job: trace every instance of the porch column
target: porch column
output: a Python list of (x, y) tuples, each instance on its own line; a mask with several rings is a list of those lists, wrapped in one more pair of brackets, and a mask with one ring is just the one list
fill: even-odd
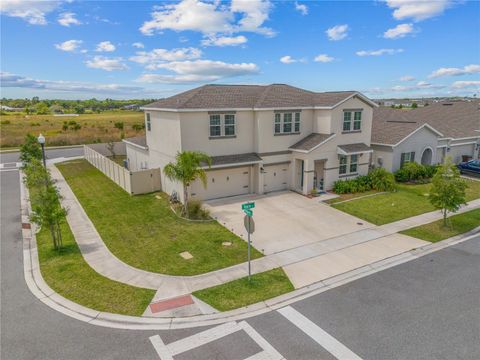
[(314, 186), (314, 161), (312, 160), (306, 160), (308, 159), (304, 160), (304, 172), (303, 177), (304, 175), (303, 188), (303, 194), (307, 195), (313, 188)]

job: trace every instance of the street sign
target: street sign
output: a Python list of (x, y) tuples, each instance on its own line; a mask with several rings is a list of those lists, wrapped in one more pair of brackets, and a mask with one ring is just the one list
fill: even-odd
[(248, 209), (244, 209), (246, 210), (243, 210), (246, 215), (250, 217), (254, 216), (253, 215), (253, 211)]
[(242, 210), (246, 210), (255, 208), (255, 203), (253, 202), (248, 202), (250, 203), (246, 203), (242, 204)]
[(255, 223), (252, 217), (248, 215), (247, 214), (244, 218), (244, 223), (245, 229), (246, 229), (248, 234), (252, 234), (255, 230)]

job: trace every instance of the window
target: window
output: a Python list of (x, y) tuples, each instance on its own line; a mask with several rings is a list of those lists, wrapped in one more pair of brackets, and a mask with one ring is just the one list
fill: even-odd
[[(356, 110), (352, 111), (344, 111), (343, 126), (343, 132), (358, 131), (362, 130), (361, 129), (362, 115), (362, 110)], [(353, 121), (353, 126), (352, 124)]]
[(289, 112), (282, 113), (278, 112), (279, 113), (275, 113), (274, 128), (274, 134), (291, 134), (300, 132), (300, 113), (298, 112), (293, 113)]
[(276, 113), (275, 116), (275, 134), (281, 133), (281, 115), (280, 113)]
[(344, 131), (351, 131), (351, 112), (344, 112), (343, 130)]
[(340, 164), (339, 169), (339, 173), (340, 175), (348, 173), (347, 172), (347, 157), (343, 155), (341, 155), (339, 159)]
[(227, 136), (234, 136), (235, 134), (235, 115), (231, 114), (226, 114), (224, 117), (224, 135)]
[(283, 116), (283, 133), (291, 133), (292, 131), (292, 113), (284, 113)]
[(210, 137), (234, 136), (236, 131), (235, 116), (234, 114), (210, 114)]
[(150, 113), (146, 113), (146, 125), (147, 131), (151, 131), (151, 126)]
[(404, 163), (413, 162), (415, 161), (415, 152), (409, 152), (405, 153), (402, 153), (401, 156), (401, 162), (400, 167), (402, 167)]
[(298, 113), (295, 113), (295, 117), (294, 130), (296, 132), (300, 132), (300, 113), (296, 112)]
[(212, 137), (216, 137), (221, 136), (221, 120), (220, 115), (210, 115), (210, 136)]
[(360, 111), (355, 111), (354, 114), (353, 130), (360, 130), (361, 128), (361, 122), (362, 112)]
[(350, 173), (355, 173), (357, 172), (358, 160), (358, 155), (351, 155), (350, 160)]

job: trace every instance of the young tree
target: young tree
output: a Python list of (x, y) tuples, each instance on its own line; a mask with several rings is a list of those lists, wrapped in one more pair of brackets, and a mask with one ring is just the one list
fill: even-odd
[(115, 143), (112, 141), (111, 141), (107, 143), (106, 146), (108, 150), (112, 155), (113, 158), (116, 158), (115, 147)]
[(20, 147), (20, 160), (25, 164), (29, 162), (33, 159), (42, 160), (42, 152), (41, 147), (36, 137), (31, 134), (27, 134), (24, 142)]
[(184, 198), (184, 214), (188, 215), (188, 187), (197, 179), (201, 180), (205, 188), (207, 187), (207, 178), (205, 170), (202, 167), (202, 163), (211, 166), (211, 158), (206, 154), (202, 152), (192, 151), (185, 151), (183, 152), (179, 152), (176, 156), (176, 162), (167, 164), (164, 168), (165, 175), (172, 181), (178, 181), (183, 184)]
[(25, 181), (31, 191), (31, 200), (32, 208), (31, 221), (41, 227), (44, 226), (50, 230), (54, 248), (57, 250), (62, 247), (62, 238), (61, 225), (64, 221), (67, 214), (66, 209), (62, 207), (60, 201), (61, 197), (49, 174), (48, 170), (44, 168), (40, 160), (36, 159), (32, 159), (25, 167), (26, 178)]
[(447, 224), (447, 212), (457, 212), (461, 205), (466, 204), (466, 196), (465, 191), (468, 186), (465, 180), (460, 177), (460, 172), (448, 156), (444, 163), (437, 171), (432, 180), (432, 187), (429, 195), (430, 201), (434, 207), (442, 211), (444, 223), (445, 227)]

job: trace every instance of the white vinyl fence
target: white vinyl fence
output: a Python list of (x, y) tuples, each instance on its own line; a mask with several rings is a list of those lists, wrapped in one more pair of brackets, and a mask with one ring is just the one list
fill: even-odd
[[(111, 160), (107, 157), (110, 152), (105, 144), (93, 144), (89, 145), (84, 145), (84, 153), (85, 159), (108, 177), (128, 193), (134, 195), (153, 192), (161, 190), (160, 169), (149, 169), (133, 172)], [(126, 152), (125, 143), (115, 143), (114, 151), (116, 155), (125, 156)]]

